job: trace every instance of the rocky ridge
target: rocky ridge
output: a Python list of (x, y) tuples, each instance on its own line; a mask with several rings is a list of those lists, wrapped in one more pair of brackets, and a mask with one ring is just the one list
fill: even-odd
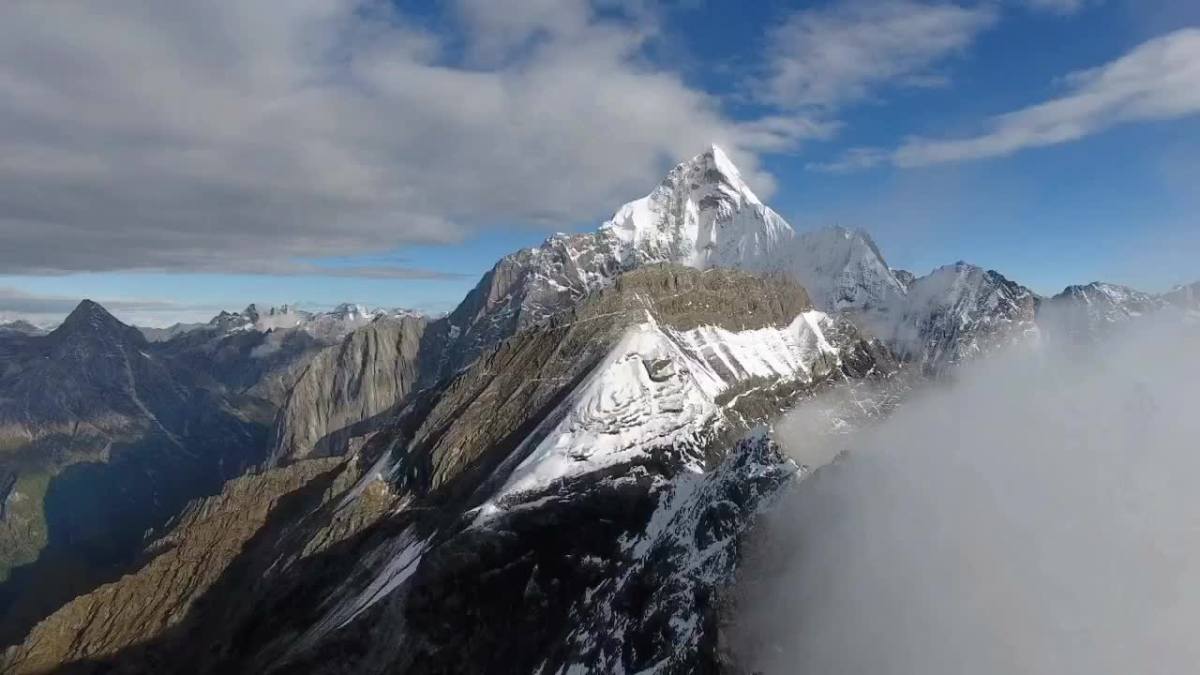
[[(490, 661), (537, 667), (529, 659), (548, 659), (542, 671), (595, 662), (593, 649), (567, 632), (590, 621), (580, 616), (590, 597), (615, 583), (633, 594), (655, 575), (676, 575), (673, 547), (660, 531), (652, 543), (632, 545), (660, 509), (687, 512), (672, 536), (694, 539), (705, 574), (693, 576), (707, 590), (735, 557), (736, 535), (762, 499), (794, 469), (762, 447), (739, 460), (736, 439), (758, 421), (826, 383), (854, 376), (882, 377), (896, 368), (883, 348), (860, 338), (853, 327), (813, 311), (804, 290), (783, 278), (761, 279), (733, 271), (650, 266), (623, 275), (561, 315), (503, 341), (449, 381), (418, 393), (354, 454), (362, 478), (295, 525), (287, 543), (246, 576), (257, 584), (197, 605), (177, 634), (97, 660), (133, 672), (149, 667), (184, 672), (226, 672), (230, 669), (376, 672), (477, 669)], [(626, 426), (622, 446), (601, 463), (564, 448), (570, 421), (599, 403), (633, 395), (631, 413), (645, 407), (663, 413)], [(629, 646), (608, 656), (631, 666), (660, 658), (676, 643), (659, 622), (648, 620), (621, 638)], [(709, 631), (716, 607), (699, 607), (678, 663), (695, 665), (715, 638)], [(676, 404), (693, 405), (703, 424), (674, 431), (660, 424)], [(509, 481), (524, 465), (564, 469), (533, 485)], [(724, 498), (681, 499), (695, 493), (696, 478), (730, 466), (705, 492)], [(680, 610), (683, 589), (655, 600), (662, 618)], [(593, 400), (596, 385), (614, 376), (618, 387)], [(504, 609), (524, 602), (521, 621)], [(629, 375), (645, 390), (622, 389)], [(629, 337), (649, 334), (654, 340), (629, 342)], [(650, 559), (640, 557), (648, 549), (661, 551)], [(336, 664), (321, 655), (343, 654)], [(629, 586), (634, 567), (641, 582)]]
[(220, 494), (194, 502), (179, 517), (168, 535), (149, 546), (150, 561), (138, 571), (76, 598), (33, 628), (23, 644), (0, 654), (0, 670), (14, 674), (47, 672), (60, 664), (112, 655), (126, 647), (159, 636), (183, 619), (194, 602), (208, 592), (252, 538), (259, 533), (284, 498), (338, 467), (340, 460), (325, 460), (298, 463), (283, 469), (240, 477), (228, 482)]

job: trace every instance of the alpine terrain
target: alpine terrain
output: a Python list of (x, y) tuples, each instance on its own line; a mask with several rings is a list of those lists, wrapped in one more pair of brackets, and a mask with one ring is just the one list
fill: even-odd
[(722, 591), (735, 575), (749, 527), (785, 488), (818, 469), (784, 457), (771, 425), (796, 405), (824, 398), (853, 402), (826, 424), (831, 430), (887, 414), (927, 381), (954, 376), (957, 365), (1015, 343), (1059, 337), (1082, 341), (1155, 313), (1194, 321), (1200, 309), (1196, 285), (1156, 296), (1102, 283), (1072, 286), (1047, 299), (996, 271), (957, 261), (921, 276), (891, 267), (866, 231), (838, 228), (798, 232), (756, 195), (721, 149), (715, 146), (673, 168), (647, 196), (623, 205), (594, 232), (558, 235), (498, 260), (454, 310), (442, 316), (344, 305), (324, 314), (283, 308), (220, 314), (209, 323), (139, 331), (87, 300), (49, 334), (27, 325), (0, 327), (0, 549), (6, 673), (637, 673), (738, 672), (722, 644)]

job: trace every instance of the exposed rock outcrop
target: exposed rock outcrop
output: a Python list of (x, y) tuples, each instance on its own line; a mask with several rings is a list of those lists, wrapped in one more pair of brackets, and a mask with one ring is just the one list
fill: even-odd
[(1068, 286), (1060, 293), (1044, 301), (1039, 308), (1037, 319), (1041, 327), (1055, 337), (1062, 337), (1077, 342), (1089, 342), (1104, 335), (1125, 322), (1154, 313), (1168, 304), (1166, 300), (1123, 286), (1098, 282), (1088, 284)]
[(340, 344), (326, 349), (309, 361), (292, 388), (276, 422), (271, 462), (292, 461), (306, 457), (345, 453), (351, 438), (364, 436), (372, 430), (364, 424), (404, 399), (416, 385), (421, 371), (420, 349), (427, 322), (423, 316), (408, 316), (399, 318), (385, 317), (349, 334)]
[(867, 325), (888, 343), (896, 353), (930, 373), (941, 373), (960, 361), (977, 356), (1037, 334), (1036, 313), (1040, 300), (1035, 293), (994, 271), (961, 262), (936, 269), (928, 275), (917, 278), (910, 283), (904, 301), (890, 318), (880, 321), (868, 321)]
[(135, 644), (154, 639), (184, 618), (194, 603), (213, 587), (254, 536), (258, 535), (285, 498), (337, 468), (342, 460), (324, 459), (303, 462), (230, 481), (218, 495), (194, 502), (181, 515), (169, 534), (149, 547), (150, 561), (139, 570), (75, 599), (35, 626), (23, 643), (0, 654), (0, 671), (13, 674), (46, 672), (63, 663), (112, 655)]

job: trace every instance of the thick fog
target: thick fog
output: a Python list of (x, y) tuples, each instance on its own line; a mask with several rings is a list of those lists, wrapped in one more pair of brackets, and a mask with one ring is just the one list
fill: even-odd
[(728, 635), (730, 650), (747, 670), (769, 673), (942, 675), (1037, 674), (1176, 674), (1200, 671), (1200, 329), (1172, 324), (1144, 328), (1091, 349), (1024, 348), (967, 368), (957, 383), (917, 394), (882, 423), (847, 434), (815, 433), (822, 411), (813, 405), (776, 429), (798, 461), (817, 465), (844, 449), (850, 451), (797, 485), (756, 530), (747, 560), (730, 595), (734, 605)]

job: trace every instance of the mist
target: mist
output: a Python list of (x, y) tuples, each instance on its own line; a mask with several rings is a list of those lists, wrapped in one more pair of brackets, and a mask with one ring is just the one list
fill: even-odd
[(817, 432), (819, 420), (840, 419), (847, 400), (816, 401), (775, 427), (781, 441), (799, 463), (815, 466), (832, 461), (795, 486), (757, 526), (737, 581), (729, 592), (728, 647), (741, 668), (768, 673), (945, 675), (1196, 672), (1200, 655), (1200, 393), (1200, 328), (1170, 321), (1127, 332), (1087, 349), (1028, 345), (963, 369), (954, 384), (915, 393), (884, 421), (850, 430)]

